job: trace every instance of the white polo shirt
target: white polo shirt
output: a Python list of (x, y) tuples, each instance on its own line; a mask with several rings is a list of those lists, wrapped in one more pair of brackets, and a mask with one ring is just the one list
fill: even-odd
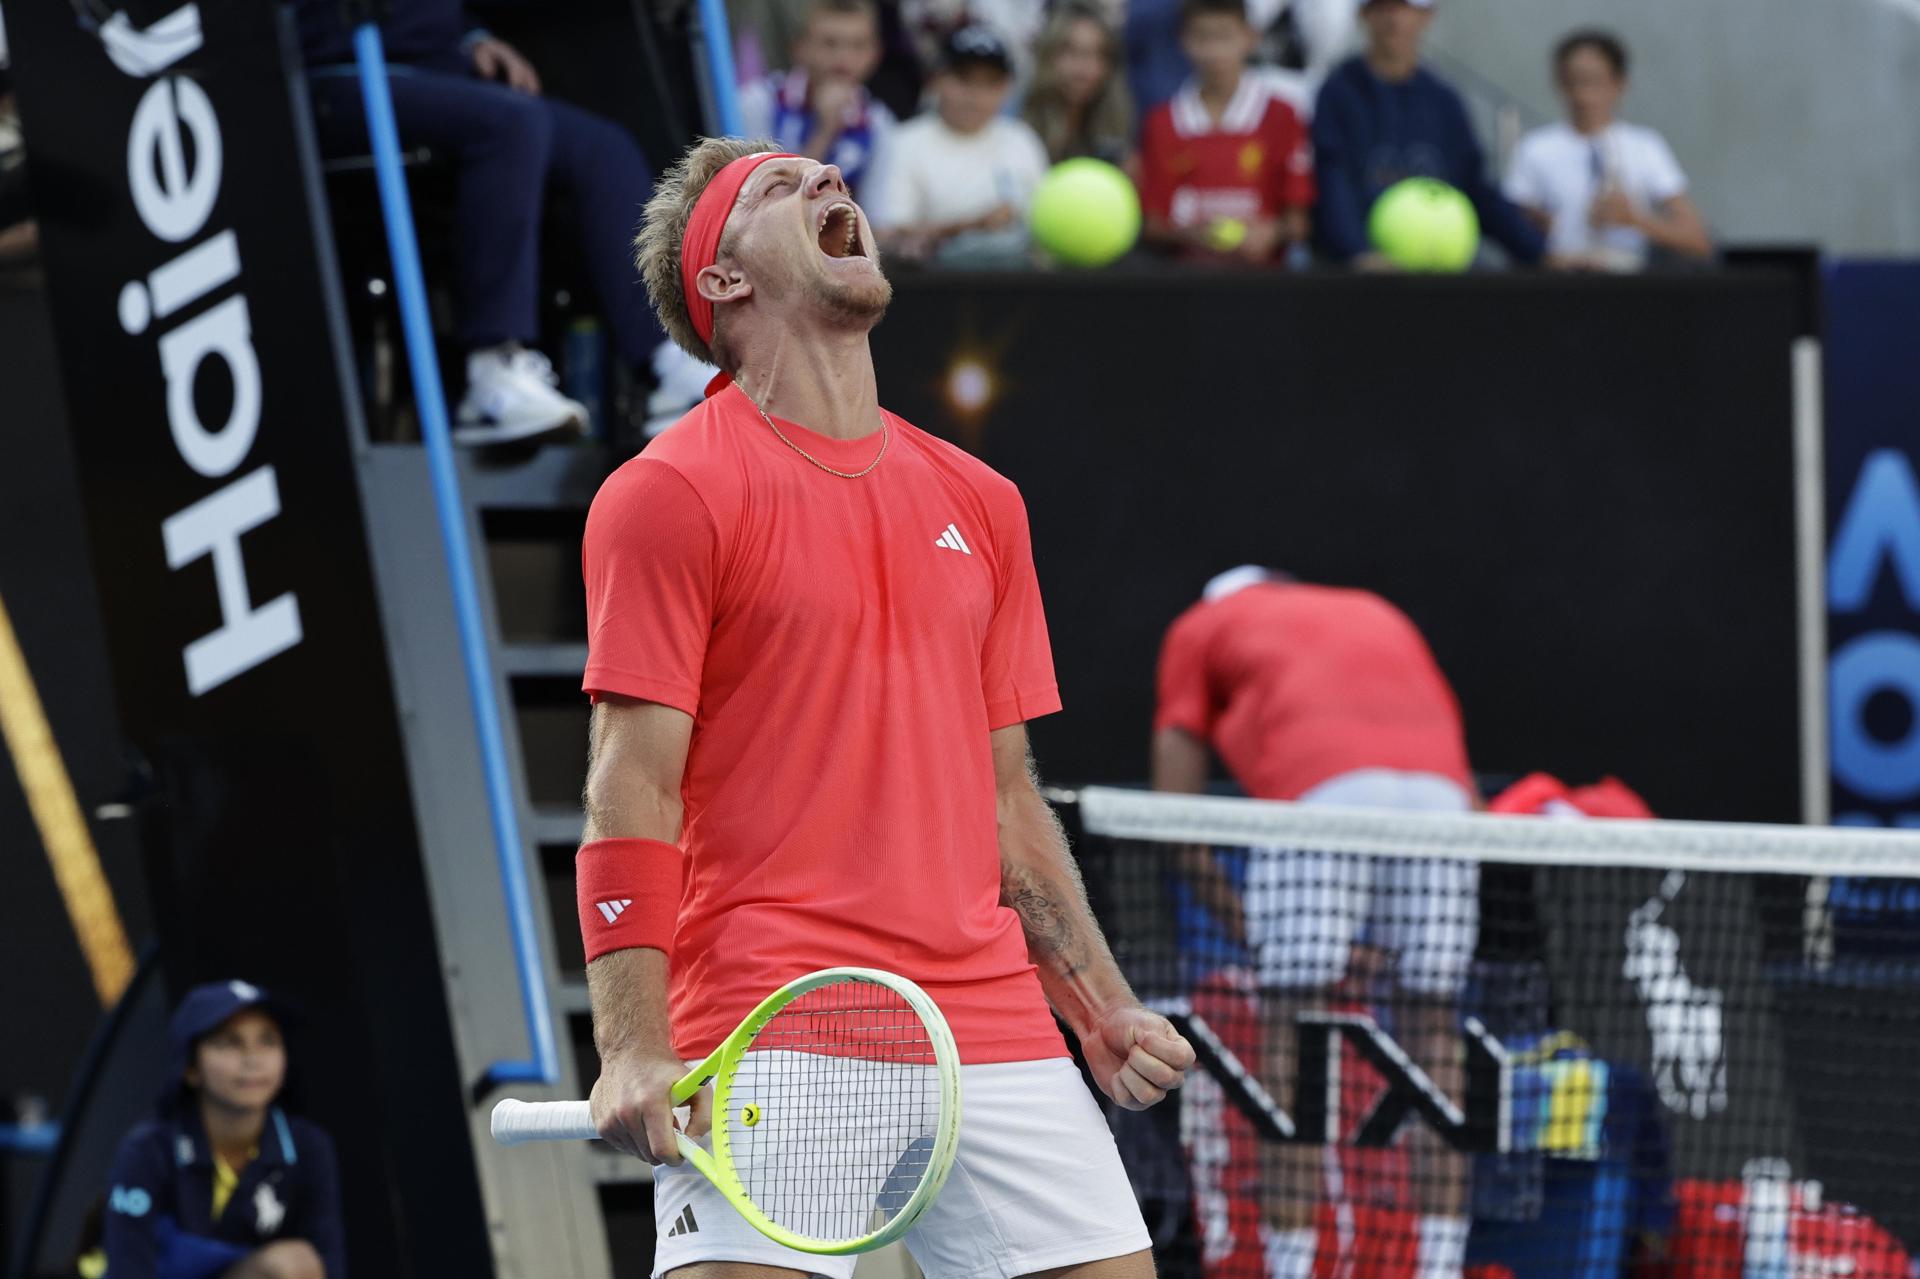
[(1563, 121), (1534, 130), (1523, 137), (1514, 152), (1504, 190), (1512, 201), (1544, 213), (1551, 219), (1547, 248), (1553, 253), (1602, 253), (1624, 266), (1636, 266), (1645, 262), (1649, 244), (1643, 233), (1627, 227), (1594, 227), (1589, 219), (1592, 203), (1604, 189), (1619, 188), (1640, 208), (1654, 210), (1687, 190), (1686, 178), (1663, 136), (1651, 129), (1618, 121), (1596, 135), (1583, 135)]
[(1049, 158), (1037, 134), (1025, 122), (1000, 115), (975, 134), (960, 134), (947, 127), (936, 112), (928, 112), (899, 126), (876, 157), (861, 203), (873, 225), (881, 230), (933, 222), (960, 221), (984, 215), (1000, 204), (1010, 205), (1018, 215), (1016, 224), (999, 231), (975, 231), (954, 238), (941, 247), (940, 257), (1018, 255), (1026, 242), (1025, 222), (1036, 190), (1049, 169)]

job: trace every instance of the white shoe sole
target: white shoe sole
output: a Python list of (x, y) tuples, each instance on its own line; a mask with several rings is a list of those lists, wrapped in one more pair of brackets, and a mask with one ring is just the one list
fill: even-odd
[(525, 441), (549, 435), (581, 435), (585, 433), (578, 418), (570, 416), (557, 420), (532, 420), (513, 423), (477, 423), (454, 426), (450, 432), (453, 443), (466, 446), (480, 446)]
[(574, 402), (562, 400), (558, 413), (529, 414), (498, 421), (489, 421), (469, 404), (462, 404), (451, 432), (452, 439), (456, 444), (479, 445), (522, 441), (551, 433), (586, 434), (589, 428), (585, 407)]

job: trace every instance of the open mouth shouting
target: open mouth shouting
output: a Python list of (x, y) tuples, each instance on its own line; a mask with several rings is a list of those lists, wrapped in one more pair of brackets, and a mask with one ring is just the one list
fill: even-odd
[(867, 259), (870, 255), (864, 242), (860, 219), (854, 206), (846, 200), (835, 200), (821, 210), (816, 230), (818, 246), (825, 256), (832, 259), (860, 258)]

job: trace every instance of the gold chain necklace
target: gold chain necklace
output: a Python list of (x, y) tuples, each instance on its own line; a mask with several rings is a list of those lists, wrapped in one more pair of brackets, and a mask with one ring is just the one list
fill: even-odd
[(841, 471), (822, 462), (785, 435), (753, 397), (747, 396), (765, 423), (782, 442), (816, 467), (839, 478), (850, 479), (862, 478), (874, 470), (884, 457), (890, 442), (890, 433), (884, 412), (882, 416), (882, 443), (874, 459), (864, 468), (856, 472)]

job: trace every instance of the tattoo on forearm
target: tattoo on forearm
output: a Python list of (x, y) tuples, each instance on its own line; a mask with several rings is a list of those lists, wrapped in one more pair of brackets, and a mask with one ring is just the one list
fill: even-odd
[(1073, 936), (1073, 923), (1054, 901), (1029, 876), (1022, 874), (1017, 882), (1003, 885), (1003, 899), (1019, 914), (1026, 934), (1033, 944), (1050, 952), (1062, 951), (1070, 944)]
[(1059, 886), (1044, 883), (1030, 871), (1022, 869), (1007, 874), (1003, 881), (1001, 900), (1017, 913), (1030, 947), (1039, 956), (1044, 956), (1055, 970), (1065, 976), (1072, 976), (1084, 967), (1088, 956), (1082, 932), (1074, 917), (1075, 903), (1064, 899)]
[(1087, 1021), (1088, 1011), (1131, 995), (1093, 915), (1083, 883), (1058, 816), (1042, 798), (1030, 755), (1027, 761), (1029, 785), (1000, 812), (1002, 871), (1000, 901), (1018, 915), (1032, 961), (1039, 967), (1050, 999), (1077, 1028)]

